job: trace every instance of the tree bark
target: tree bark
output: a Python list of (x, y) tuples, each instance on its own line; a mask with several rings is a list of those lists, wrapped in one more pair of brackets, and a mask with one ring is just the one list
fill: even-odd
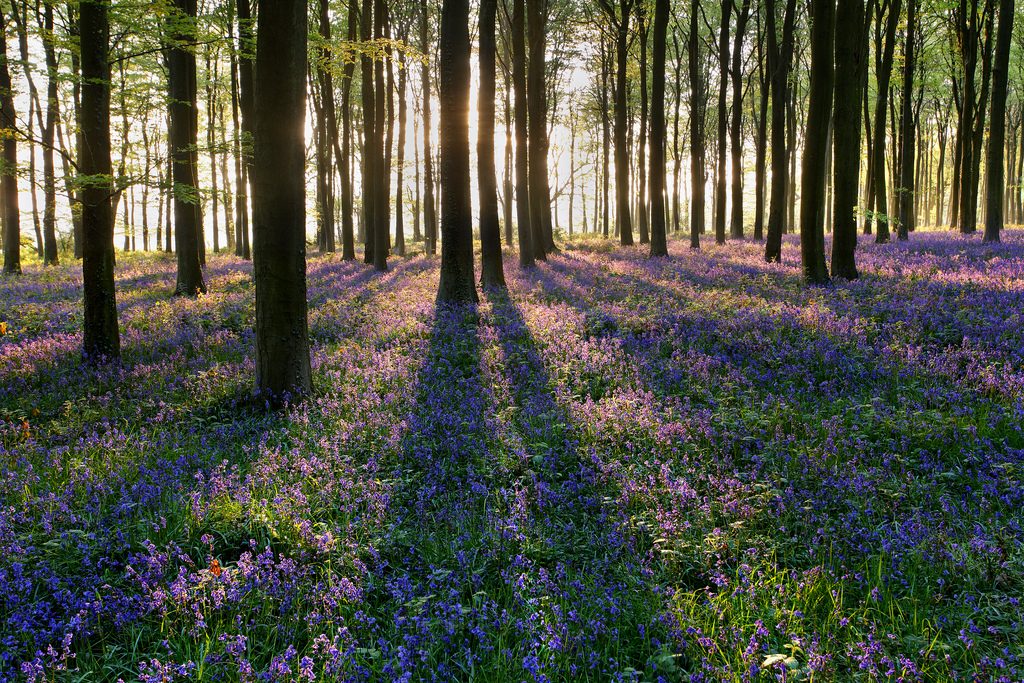
[(669, 19), (669, 0), (656, 0), (654, 14), (653, 32), (651, 130), (650, 176), (651, 186), (651, 257), (667, 256), (666, 213), (665, 144), (666, 134), (665, 99), (667, 26)]
[(691, 177), (690, 234), (690, 247), (698, 250), (700, 246), (700, 234), (703, 230), (705, 222), (705, 152), (704, 125), (706, 96), (701, 63), (699, 30), (700, 0), (691, 0), (690, 9), (690, 28), (688, 42), (688, 63), (690, 75), (690, 135), (691, 151), (690, 155)]
[(187, 46), (195, 40), (196, 0), (174, 0), (175, 13), (170, 20), (170, 43), (167, 50), (169, 101), (169, 139), (173, 154), (172, 172), (174, 207), (174, 227), (177, 257), (177, 281), (175, 294), (181, 296), (194, 296), (207, 291), (200, 263), (200, 248), (202, 216), (197, 178), (197, 131), (198, 127), (196, 61), (194, 52)]
[[(429, 256), (436, 254), (437, 228), (437, 221), (435, 205), (433, 158), (431, 148), (431, 104), (430, 69), (429, 62), (425, 59), (421, 67), (422, 110), (424, 134), (424, 215), (425, 253)], [(428, 0), (420, 0), (420, 29), (421, 49), (425, 55), (429, 55), (428, 34)]]
[(439, 170), (442, 187), (441, 216), (441, 230), (442, 234), (440, 280), (437, 298), (438, 303), (474, 303), (478, 301), (475, 285), (473, 257), (469, 138), (470, 42), (468, 24), (469, 0), (444, 0), (441, 14), (439, 67), (440, 163)]
[[(17, 141), (13, 134), (3, 135), (2, 156), (2, 169), (0, 169), (0, 195), (2, 212), (3, 249), (4, 253), (3, 272), (7, 274), (21, 274), (20, 247), (20, 212), (17, 174), (18, 170)], [(18, 129), (6, 43), (6, 23), (0, 6), (0, 128), (10, 131)]]
[(771, 138), (771, 189), (765, 257), (768, 262), (780, 262), (782, 237), (786, 220), (787, 197), (790, 181), (787, 165), (788, 159), (787, 138), (787, 109), (789, 105), (789, 75), (793, 51), (793, 38), (796, 8), (796, 0), (787, 0), (783, 22), (783, 33), (780, 45), (776, 28), (775, 6), (777, 0), (768, 0), (766, 7), (766, 23), (768, 54), (768, 65), (771, 81), (772, 127)]
[(801, 181), (800, 241), (804, 280), (811, 284), (824, 284), (829, 280), (824, 251), (824, 216), (826, 209), (826, 184), (828, 160), (828, 136), (834, 90), (834, 47), (836, 0), (811, 0), (811, 60), (809, 98)]
[(545, 36), (545, 0), (526, 0), (527, 34), (529, 57), (527, 78), (529, 194), (533, 253), (536, 260), (544, 261), (549, 251), (547, 229), (551, 221), (547, 176), (548, 172), (546, 143), (547, 133), (547, 114), (545, 64), (546, 41)]
[(477, 159), (478, 163), (478, 181), (480, 201), (481, 283), (485, 287), (505, 287), (498, 208), (494, 137), (496, 80), (496, 22), (497, 0), (481, 0), (479, 19), (479, 64), (480, 80), (477, 109), (478, 115)]
[(850, 280), (858, 278), (855, 260), (858, 224), (855, 211), (858, 199), (861, 149), (860, 144), (861, 121), (862, 73), (866, 68), (866, 42), (864, 33), (865, 11), (864, 0), (844, 0), (839, 6), (836, 17), (835, 75), (833, 127), (833, 245), (831, 263), (833, 276)]
[(115, 295), (114, 272), (113, 224), (111, 213), (112, 173), (110, 154), (110, 89), (108, 0), (83, 0), (80, 4), (81, 65), (82, 83), (79, 127), (80, 141), (78, 169), (85, 182), (80, 195), (82, 203), (82, 239), (84, 307), (83, 354), (87, 362), (96, 363), (120, 358), (120, 344)]
[(1000, 232), (1003, 226), (1003, 204), (1004, 176), (1003, 157), (1009, 56), (1011, 45), (1015, 4), (1013, 0), (1000, 0), (998, 32), (996, 38), (989, 134), (989, 143), (986, 168), (987, 186), (985, 226), (983, 240), (987, 243), (1000, 241)]
[(254, 103), (254, 156), (253, 191), (254, 275), (256, 294), (256, 383), (258, 391), (275, 402), (311, 391), (311, 370), (308, 337), (305, 242), (305, 126), (308, 18), (306, 0), (258, 0), (260, 23), (257, 38)]
[(904, 55), (903, 96), (901, 119), (902, 127), (901, 131), (902, 145), (900, 164), (900, 183), (898, 203), (899, 207), (897, 229), (897, 238), (901, 241), (908, 240), (909, 231), (914, 229), (915, 219), (915, 181), (916, 169), (915, 156), (916, 144), (915, 140), (916, 124), (913, 105), (915, 59), (915, 45), (917, 0), (907, 0), (907, 23)]
[(728, 76), (730, 57), (729, 31), (733, 4), (733, 0), (722, 0), (721, 5), (721, 18), (719, 30), (719, 78), (717, 144), (717, 166), (714, 197), (715, 202), (714, 217), (715, 243), (724, 244), (726, 240), (726, 176), (725, 172), (727, 148), (728, 112), (727, 102), (728, 84)]
[(515, 158), (517, 227), (519, 242), (519, 259), (522, 269), (535, 266), (534, 232), (531, 222), (531, 206), (529, 178), (528, 112), (526, 75), (525, 0), (513, 0), (513, 10), (511, 29), (513, 85), (515, 102), (514, 107), (516, 150)]

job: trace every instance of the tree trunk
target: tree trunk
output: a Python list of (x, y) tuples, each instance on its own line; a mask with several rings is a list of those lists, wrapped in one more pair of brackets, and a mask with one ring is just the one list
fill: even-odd
[(690, 156), (691, 178), (690, 235), (690, 247), (695, 250), (700, 247), (700, 234), (703, 230), (705, 221), (705, 143), (704, 134), (705, 102), (706, 96), (701, 63), (699, 30), (700, 30), (699, 16), (701, 12), (699, 0), (691, 0), (690, 11), (690, 29), (688, 41), (688, 55), (691, 91), (690, 98), (690, 133), (691, 151)]
[(727, 149), (728, 112), (727, 101), (730, 55), (729, 31), (733, 4), (733, 0), (724, 0), (721, 4), (721, 18), (719, 32), (719, 77), (717, 143), (717, 167), (714, 198), (715, 199), (714, 224), (716, 244), (724, 244), (726, 240), (726, 176), (725, 172)]
[(496, 177), (494, 144), (496, 76), (496, 22), (497, 0), (481, 0), (479, 22), (479, 60), (480, 80), (477, 111), (478, 115), (477, 147), (478, 179), (480, 202), (481, 282), (484, 287), (505, 287), (502, 258), (500, 226), (498, 220), (497, 182)]
[(765, 255), (766, 261), (780, 262), (782, 238), (786, 216), (787, 195), (789, 182), (787, 144), (787, 111), (789, 96), (788, 81), (793, 50), (793, 35), (797, 0), (787, 0), (783, 24), (783, 34), (781, 44), (778, 39), (775, 14), (776, 0), (768, 0), (766, 7), (766, 23), (768, 54), (768, 66), (771, 82), (772, 125), (771, 140), (771, 192)]
[[(390, 175), (386, 157), (387, 148), (385, 133), (389, 126), (387, 121), (386, 102), (388, 91), (385, 81), (384, 59), (380, 58), (373, 61), (374, 86), (373, 91), (374, 120), (373, 153), (374, 183), (372, 197), (374, 203), (372, 236), (373, 240), (373, 267), (379, 272), (386, 272), (390, 238), (390, 213), (389, 209), (390, 191), (389, 185)], [(373, 22), (375, 39), (380, 42), (384, 42), (387, 7), (385, 0), (374, 0)]]
[[(430, 69), (429, 62), (425, 59), (422, 64), (421, 69), (422, 110), (424, 134), (424, 217), (425, 253), (429, 256), (436, 254), (437, 228), (437, 222), (435, 206), (433, 160), (431, 148), (431, 106)], [(428, 0), (420, 0), (420, 30), (421, 48), (424, 54), (429, 54), (428, 35)]]
[(548, 170), (546, 153), (547, 115), (545, 65), (545, 0), (526, 0), (527, 35), (529, 54), (529, 64), (527, 72), (528, 142), (530, 218), (533, 252), (536, 260), (546, 260), (546, 255), (549, 251), (545, 226), (551, 222), (550, 205), (548, 200), (547, 175)]
[(322, 252), (333, 253), (335, 249), (335, 202), (333, 176), (334, 170), (334, 148), (337, 136), (336, 126), (330, 124), (335, 115), (334, 84), (333, 80), (331, 52), (328, 46), (331, 40), (330, 8), (328, 0), (319, 0), (318, 24), (319, 34), (323, 42), (319, 56), (320, 62), (317, 69), (320, 100), (317, 125), (317, 207), (319, 242), (319, 248)]
[[(353, 216), (354, 206), (353, 189), (349, 162), (352, 151), (351, 95), (355, 64), (354, 60), (346, 60), (343, 69), (341, 151), (337, 160), (341, 184), (342, 258), (346, 261), (355, 260), (354, 232)], [(357, 37), (358, 13), (357, 0), (349, 0), (348, 13), (347, 40), (354, 43)]]
[(999, 24), (996, 38), (991, 107), (989, 130), (989, 143), (986, 168), (987, 188), (984, 242), (1000, 242), (1000, 232), (1003, 226), (1003, 205), (1002, 201), (1004, 182), (1003, 156), (1009, 56), (1011, 46), (1014, 9), (1014, 0), (999, 0)]
[(120, 344), (114, 280), (113, 220), (111, 215), (112, 173), (110, 154), (110, 70), (108, 58), (109, 28), (107, 16), (108, 1), (84, 2), (80, 4), (81, 66), (82, 84), (79, 129), (81, 143), (78, 164), (79, 173), (90, 180), (81, 191), (82, 211), (82, 264), (84, 315), (83, 354), (87, 362), (95, 363), (120, 358)]
[[(3, 249), (4, 253), (3, 272), (7, 274), (21, 274), (20, 249), (20, 207), (19, 209), (17, 144), (15, 135), (4, 135), (2, 154), (3, 167), (0, 171), (0, 204), (2, 208)], [(0, 128), (10, 131), (17, 130), (19, 126), (14, 108), (14, 101), (6, 42), (6, 23), (0, 6)]]
[(478, 300), (474, 278), (469, 138), (470, 44), (468, 22), (469, 0), (444, 0), (441, 14), (439, 68), (440, 163), (439, 170), (442, 187), (441, 204), (441, 257), (440, 280), (437, 298), (438, 303), (474, 303)]
[[(405, 189), (404, 184), (406, 129), (408, 113), (407, 100), (407, 70), (403, 63), (399, 70), (397, 91), (398, 97), (398, 127), (397, 160), (396, 164), (397, 172), (395, 200), (396, 204), (394, 253), (403, 257), (406, 253), (405, 244), (404, 226), (405, 202), (404, 193)], [(406, 42), (404, 35), (400, 40)]]
[(304, 144), (307, 58), (307, 3), (303, 0), (258, 0), (260, 23), (257, 38), (254, 103), (253, 230), (254, 236), (254, 277), (256, 292), (256, 383), (258, 391), (276, 402), (309, 392), (312, 388), (307, 319), (305, 237), (305, 150)]
[(645, 21), (645, 11), (643, 3), (637, 5), (638, 9), (638, 31), (640, 43), (640, 100), (641, 106), (639, 140), (637, 160), (638, 192), (638, 227), (640, 244), (650, 244), (649, 228), (648, 208), (653, 196), (649, 199), (647, 191), (647, 149), (648, 103), (647, 50), (649, 26)]
[(515, 101), (514, 107), (516, 150), (515, 168), (516, 174), (516, 191), (517, 227), (519, 242), (519, 258), (521, 267), (528, 268), (535, 264), (533, 229), (531, 223), (531, 208), (529, 176), (528, 116), (526, 68), (525, 19), (525, 0), (514, 0), (511, 27), (513, 85)]
[[(249, 0), (237, 0), (239, 29), (239, 42), (238, 51), (242, 57), (236, 58), (234, 49), (231, 56), (232, 64), (232, 118), (234, 133), (234, 147), (236, 190), (236, 255), (246, 259), (251, 258), (250, 240), (249, 236), (248, 173), (251, 162), (251, 153), (248, 148), (249, 140), (243, 148), (243, 136), (250, 134), (251, 118), (251, 110), (243, 103), (247, 95), (251, 94), (252, 78), (251, 49), (251, 24), (249, 18)], [(248, 89), (241, 89), (241, 82), (248, 82)], [(233, 31), (233, 23), (229, 16), (229, 31)], [(235, 1), (229, 5), (229, 12), (235, 7)]]
[(207, 291), (200, 264), (200, 246), (202, 217), (197, 179), (197, 129), (198, 125), (196, 67), (195, 53), (186, 47), (195, 39), (196, 0), (173, 0), (177, 16), (170, 17), (171, 42), (167, 49), (169, 104), (170, 121), (168, 134), (173, 153), (173, 167), (174, 227), (177, 256), (177, 281), (175, 294), (181, 296), (194, 296)]
[(666, 195), (666, 184), (665, 173), (666, 169), (665, 150), (666, 127), (665, 106), (666, 56), (667, 29), (669, 18), (669, 0), (656, 0), (653, 29), (651, 132), (650, 172), (651, 190), (651, 256), (667, 256), (666, 213), (665, 201)]
[(824, 251), (824, 216), (826, 209), (826, 180), (828, 173), (828, 137), (834, 88), (834, 45), (836, 0), (811, 0), (811, 60), (809, 98), (801, 181), (800, 242), (804, 280), (811, 284), (824, 284), (829, 280)]
[(902, 114), (902, 148), (900, 166), (899, 206), (897, 230), (897, 239), (903, 241), (907, 240), (909, 232), (914, 229), (915, 219), (915, 176), (916, 172), (915, 153), (915, 120), (913, 104), (915, 58), (915, 45), (917, 0), (907, 0), (907, 14), (906, 45), (904, 53), (903, 93)]
[(633, 245), (632, 224), (630, 214), (630, 162), (627, 145), (628, 112), (627, 83), (629, 37), (629, 19), (635, 0), (620, 0), (620, 13), (616, 28), (616, 75), (614, 143), (615, 152), (616, 210), (621, 244), (625, 246)]
[(834, 112), (833, 117), (833, 202), (834, 232), (831, 264), (833, 277), (851, 280), (858, 277), (855, 261), (858, 224), (855, 210), (857, 205), (861, 155), (860, 140), (861, 124), (862, 72), (866, 69), (865, 8), (864, 0), (850, 0), (840, 3), (836, 16)]

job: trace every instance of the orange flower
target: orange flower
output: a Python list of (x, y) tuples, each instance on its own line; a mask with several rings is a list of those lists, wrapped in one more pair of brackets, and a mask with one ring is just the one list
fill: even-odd
[(3, 335), (7, 333), (8, 329), (8, 325), (6, 321), (0, 321), (0, 335)]
[(22, 429), (22, 433), (24, 438), (28, 438), (30, 433), (30, 424), (28, 420), (23, 420), (21, 425)]
[(220, 577), (223, 571), (220, 565), (218, 560), (215, 558), (211, 560), (209, 568), (210, 572), (216, 577)]

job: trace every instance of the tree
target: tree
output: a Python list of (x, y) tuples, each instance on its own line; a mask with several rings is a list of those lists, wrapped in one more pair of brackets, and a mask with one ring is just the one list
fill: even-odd
[(1003, 224), (1004, 162), (1005, 126), (1008, 72), (1009, 57), (1012, 35), (1015, 4), (1013, 0), (999, 0), (999, 24), (996, 38), (992, 93), (990, 128), (986, 172), (986, 205), (985, 226), (983, 242), (1000, 242), (1000, 233)]
[(431, 102), (430, 71), (429, 60), (425, 57), (430, 54), (428, 24), (428, 0), (420, 0), (420, 39), (424, 58), (421, 68), (421, 86), (424, 139), (424, 219), (425, 253), (431, 256), (436, 253), (437, 221), (435, 204), (433, 156), (431, 148)]
[(787, 196), (790, 180), (787, 165), (787, 109), (790, 97), (789, 78), (793, 52), (796, 0), (786, 0), (781, 44), (777, 33), (776, 0), (767, 0), (765, 9), (767, 38), (768, 68), (770, 74), (771, 106), (771, 187), (765, 256), (766, 261), (781, 261), (782, 234), (784, 230)]
[(908, 231), (914, 229), (915, 217), (915, 141), (916, 121), (913, 104), (915, 60), (915, 44), (917, 0), (907, 0), (907, 23), (904, 55), (903, 96), (901, 120), (902, 124), (901, 134), (902, 146), (900, 157), (900, 186), (898, 192), (898, 214), (897, 235), (899, 240), (904, 241), (908, 239)]
[(751, 0), (743, 0), (742, 5), (739, 9), (732, 53), (732, 70), (733, 100), (730, 130), (731, 146), (731, 202), (730, 238), (735, 239), (742, 239), (744, 235), (743, 212), (743, 146), (742, 133), (743, 111), (743, 94), (742, 59), (743, 41), (750, 12)]
[(525, 0), (513, 0), (513, 12), (511, 22), (512, 64), (512, 73), (514, 96), (514, 113), (516, 146), (515, 157), (517, 230), (519, 241), (519, 252), (520, 266), (525, 269), (535, 265), (529, 179), (528, 113), (526, 68), (525, 19)]
[(714, 197), (714, 226), (716, 243), (724, 244), (726, 240), (726, 184), (725, 171), (727, 148), (727, 132), (728, 112), (727, 103), (729, 58), (729, 30), (733, 4), (732, 0), (722, 0), (721, 5), (721, 15), (718, 46), (719, 74), (717, 144), (717, 158)]
[(202, 214), (199, 197), (197, 152), (198, 130), (196, 66), (195, 54), (191, 45), (195, 40), (196, 0), (173, 0), (174, 11), (168, 20), (169, 43), (167, 51), (169, 105), (169, 128), (168, 135), (173, 155), (172, 163), (175, 237), (177, 256), (177, 280), (175, 295), (194, 296), (207, 291), (202, 272), (200, 258)]
[(650, 173), (651, 207), (651, 257), (667, 256), (666, 217), (665, 199), (666, 195), (666, 171), (665, 148), (666, 130), (665, 107), (665, 74), (667, 31), (669, 16), (669, 0), (656, 0), (655, 4), (653, 28), (652, 80)]
[(616, 55), (614, 142), (614, 155), (616, 188), (616, 212), (620, 235), (621, 244), (625, 246), (633, 245), (632, 226), (630, 212), (630, 164), (627, 145), (628, 111), (627, 92), (628, 54), (630, 42), (629, 18), (633, 10), (636, 0), (619, 0), (618, 5), (613, 4), (614, 0), (599, 0), (602, 8), (614, 28)]
[(857, 241), (857, 223), (855, 209), (857, 203), (861, 150), (860, 140), (861, 132), (862, 77), (866, 69), (865, 0), (845, 0), (839, 4), (836, 16), (837, 27), (835, 42), (835, 73), (833, 131), (833, 201), (834, 233), (831, 266), (833, 276), (851, 280), (859, 277), (854, 260)]
[(58, 265), (58, 248), (56, 236), (56, 186), (54, 156), (56, 127), (59, 114), (57, 58), (56, 54), (54, 28), (54, 17), (52, 3), (46, 1), (43, 5), (42, 27), (44, 52), (47, 70), (47, 112), (42, 139), (44, 187), (44, 217), (43, 221), (44, 249), (43, 259), (45, 265)]
[(705, 118), (706, 94), (701, 62), (699, 27), (699, 18), (701, 11), (700, 0), (691, 0), (688, 46), (688, 63), (690, 78), (690, 141), (691, 189), (692, 193), (690, 211), (690, 248), (699, 249), (699, 236), (705, 224)]
[(874, 129), (874, 138), (871, 145), (873, 190), (875, 202), (876, 242), (883, 243), (889, 241), (890, 232), (889, 228), (888, 203), (886, 192), (885, 161), (886, 117), (889, 100), (889, 91), (896, 37), (896, 30), (900, 14), (901, 0), (888, 0), (879, 8), (877, 21), (882, 22), (883, 8), (888, 4), (888, 13), (885, 26), (885, 35), (880, 58), (876, 58), (876, 73), (877, 91), (873, 121)]
[(833, 96), (834, 70), (835, 0), (811, 0), (811, 55), (810, 88), (801, 181), (800, 243), (804, 278), (809, 284), (823, 284), (829, 280), (824, 253), (824, 217), (826, 206), (825, 196), (828, 158), (828, 132)]
[(554, 250), (550, 201), (550, 191), (548, 175), (547, 108), (546, 80), (545, 75), (546, 63), (545, 59), (546, 45), (545, 35), (548, 28), (545, 24), (546, 0), (526, 0), (529, 65), (527, 77), (527, 92), (529, 131), (529, 153), (528, 157), (530, 193), (532, 243), (535, 259), (546, 260), (546, 254)]
[(469, 146), (470, 41), (468, 24), (469, 0), (444, 0), (441, 13), (439, 69), (440, 144), (441, 216), (441, 269), (437, 303), (474, 303), (478, 300), (475, 285), (473, 258)]
[(254, 279), (256, 291), (256, 384), (259, 391), (276, 402), (287, 396), (300, 395), (311, 391), (311, 370), (308, 337), (305, 243), (305, 148), (304, 144), (307, 58), (307, 3), (303, 0), (258, 0), (260, 22), (257, 34), (254, 104), (253, 223), (254, 243)]
[(6, 21), (0, 6), (0, 127), (3, 131), (2, 160), (0, 164), (0, 203), (2, 203), (2, 224), (4, 255), (3, 272), (9, 274), (21, 274), (20, 251), (20, 213), (18, 187), (18, 169), (17, 146), (15, 132), (18, 128), (6, 41)]
[(478, 138), (477, 143), (481, 252), (481, 284), (486, 287), (505, 287), (503, 270), (500, 229), (498, 215), (497, 184), (495, 164), (494, 134), (496, 77), (496, 20), (497, 0), (481, 0), (479, 20), (479, 55), (480, 85), (478, 95)]
[(114, 279), (113, 221), (111, 199), (113, 189), (110, 153), (110, 89), (108, 0), (81, 0), (79, 7), (80, 51), (82, 84), (81, 89), (79, 167), (81, 182), (84, 327), (83, 354), (87, 362), (96, 363), (120, 358), (120, 344)]

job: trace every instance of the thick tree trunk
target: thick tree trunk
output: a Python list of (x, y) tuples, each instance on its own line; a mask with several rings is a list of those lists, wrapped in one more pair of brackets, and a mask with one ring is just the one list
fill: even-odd
[(861, 152), (860, 141), (861, 123), (862, 73), (866, 68), (866, 43), (864, 34), (865, 10), (864, 0), (850, 0), (840, 3), (836, 16), (835, 75), (833, 129), (833, 201), (834, 233), (831, 263), (833, 277), (855, 280), (858, 276), (855, 261), (858, 228), (856, 214)]
[(653, 31), (651, 129), (650, 176), (651, 186), (651, 256), (667, 256), (666, 213), (665, 145), (666, 133), (665, 98), (667, 29), (669, 18), (669, 0), (657, 0), (655, 4)]
[(480, 81), (477, 110), (478, 116), (477, 147), (478, 179), (480, 202), (481, 284), (485, 287), (505, 287), (503, 270), (500, 227), (498, 217), (497, 187), (494, 146), (496, 75), (496, 22), (497, 0), (481, 0), (479, 20), (479, 59)]
[(171, 42), (167, 49), (170, 124), (168, 134), (173, 153), (172, 171), (174, 206), (174, 227), (177, 257), (177, 281), (175, 294), (181, 296), (194, 296), (207, 291), (200, 263), (200, 249), (202, 216), (197, 178), (197, 132), (198, 126), (196, 64), (195, 54), (187, 47), (195, 38), (194, 30), (197, 11), (197, 0), (173, 0), (177, 15), (170, 18)]
[(440, 280), (437, 298), (438, 303), (474, 303), (478, 300), (475, 284), (473, 257), (469, 138), (470, 44), (468, 24), (469, 0), (443, 0), (440, 29), (439, 142), (440, 146), (441, 210), (441, 257)]
[(811, 60), (809, 98), (801, 181), (800, 241), (804, 280), (812, 284), (823, 284), (829, 280), (824, 251), (824, 217), (826, 210), (826, 184), (828, 161), (828, 136), (834, 90), (834, 70), (835, 0), (811, 0)]
[(95, 363), (120, 358), (120, 344), (115, 295), (114, 272), (113, 224), (111, 213), (112, 173), (110, 154), (110, 70), (108, 58), (109, 28), (107, 13), (109, 1), (99, 0), (95, 2), (81, 2), (80, 9), (82, 96), (79, 122), (80, 146), (78, 169), (81, 175), (90, 179), (81, 192), (82, 209), (83, 287), (84, 319), (83, 354), (87, 362)]
[(1014, 13), (1014, 0), (999, 0), (999, 22), (995, 48), (995, 60), (993, 66), (993, 80), (986, 173), (987, 197), (984, 237), (985, 242), (1000, 242), (1000, 232), (1003, 226), (1003, 198), (1004, 179), (1003, 156), (1009, 56), (1011, 44)]
[(259, 0), (260, 27), (257, 38), (254, 103), (254, 156), (253, 191), (254, 275), (256, 294), (256, 383), (258, 391), (276, 401), (310, 392), (312, 387), (307, 318), (305, 234), (305, 149), (304, 145), (307, 57), (307, 3), (303, 0)]

